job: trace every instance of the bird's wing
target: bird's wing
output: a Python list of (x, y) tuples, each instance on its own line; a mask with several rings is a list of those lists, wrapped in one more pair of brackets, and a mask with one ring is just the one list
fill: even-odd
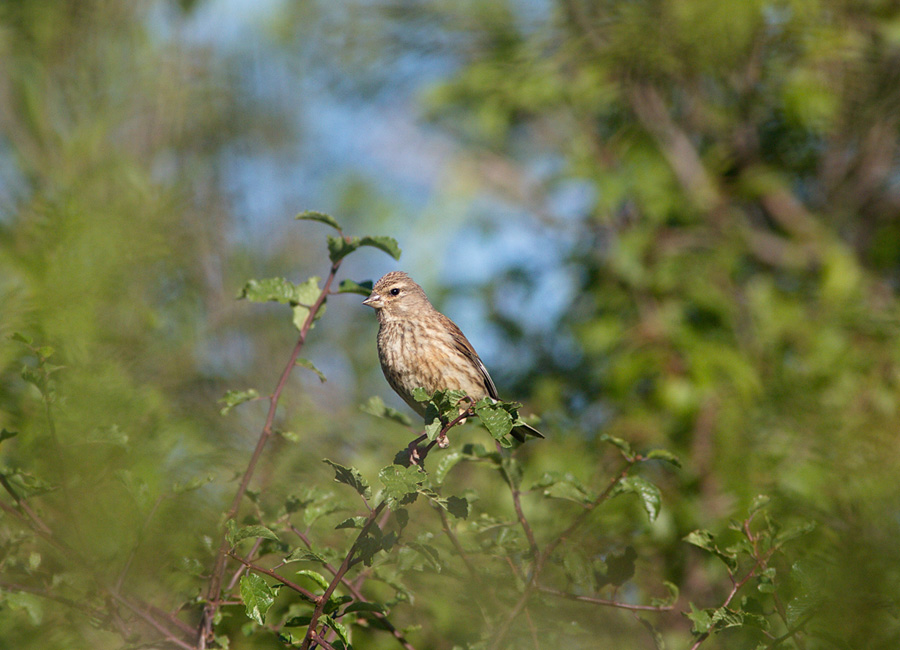
[(496, 387), (486, 368), (473, 347), (456, 324), (448, 318), (446, 322), (448, 328), (451, 333), (454, 345), (459, 352), (460, 352), (476, 366), (481, 373), (487, 394), (494, 399), (499, 399)]

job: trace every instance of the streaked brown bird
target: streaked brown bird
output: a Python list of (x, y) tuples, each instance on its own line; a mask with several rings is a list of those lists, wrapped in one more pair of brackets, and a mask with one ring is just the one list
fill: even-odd
[[(395, 271), (387, 274), (375, 283), (372, 293), (362, 304), (375, 308), (380, 327), (377, 338), (378, 355), (384, 375), (392, 388), (415, 412), (424, 417), (426, 404), (415, 400), (412, 395), (413, 389), (421, 387), (430, 393), (440, 389), (462, 390), (475, 401), (487, 396), (499, 401), (495, 385), (483, 363), (470, 343), (456, 324), (433, 307), (422, 288), (403, 272)], [(512, 436), (523, 443), (527, 435), (544, 438), (540, 432), (528, 425), (522, 424), (512, 429)]]

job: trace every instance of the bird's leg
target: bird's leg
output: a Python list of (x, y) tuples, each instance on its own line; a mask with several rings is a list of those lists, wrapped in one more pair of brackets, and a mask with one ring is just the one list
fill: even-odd
[(410, 465), (417, 465), (420, 458), (418, 447), (419, 443), (426, 439), (427, 435), (423, 434), (410, 442), (407, 449)]

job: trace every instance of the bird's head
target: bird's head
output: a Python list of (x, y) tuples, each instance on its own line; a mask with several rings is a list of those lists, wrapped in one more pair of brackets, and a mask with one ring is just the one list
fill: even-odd
[(384, 276), (376, 282), (370, 295), (362, 303), (375, 309), (380, 319), (391, 318), (405, 318), (420, 313), (424, 309), (431, 309), (432, 307), (423, 289), (408, 276), (405, 272), (393, 271)]

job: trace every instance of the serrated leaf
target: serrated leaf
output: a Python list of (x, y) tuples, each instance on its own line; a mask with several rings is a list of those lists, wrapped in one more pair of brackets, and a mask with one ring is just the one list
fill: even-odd
[(712, 624), (711, 615), (711, 610), (702, 609), (698, 610), (693, 603), (689, 603), (691, 611), (684, 614), (693, 624), (691, 632), (696, 635), (700, 635), (708, 633)]
[(362, 529), (367, 521), (367, 517), (359, 516), (355, 517), (347, 518), (335, 526), (335, 529), (342, 529), (351, 528)]
[(365, 413), (384, 419), (394, 421), (406, 426), (411, 426), (411, 419), (405, 414), (391, 407), (386, 406), (382, 399), (377, 396), (372, 396), (364, 404), (360, 405), (360, 410)]
[(261, 525), (251, 525), (238, 527), (234, 520), (228, 520), (227, 524), (226, 539), (231, 546), (234, 546), (242, 540), (250, 538), (263, 538), (278, 541), (280, 540), (275, 533), (266, 527)]
[(392, 256), (392, 257), (398, 261), (401, 255), (401, 250), (397, 242), (394, 238), (387, 236), (364, 236), (359, 241), (359, 246), (369, 246), (377, 248)]
[(418, 495), (419, 486), (423, 483), (426, 477), (417, 466), (403, 467), (396, 465), (390, 465), (383, 468), (379, 473), (379, 477), (384, 487), (384, 495), (389, 507), (394, 508), (414, 502)]
[(240, 593), (246, 609), (247, 616), (261, 625), (265, 625), (265, 617), (268, 610), (274, 602), (275, 594), (262, 577), (254, 573), (249, 573), (241, 577), (240, 584)]
[(4, 428), (0, 430), (0, 442), (14, 437), (18, 435), (18, 432), (13, 432)]
[(661, 502), (661, 493), (658, 487), (649, 481), (639, 476), (627, 476), (619, 481), (610, 496), (615, 496), (625, 493), (634, 493), (638, 495), (646, 512), (651, 522), (655, 520), (659, 513)]
[(686, 542), (708, 551), (712, 552), (715, 548), (715, 539), (713, 535), (709, 530), (698, 529), (693, 531), (683, 538)]
[(412, 390), (412, 395), (414, 399), (418, 402), (423, 402), (431, 400), (431, 394), (422, 387), (417, 387)]
[(469, 505), (467, 499), (461, 497), (449, 496), (446, 500), (446, 509), (450, 514), (459, 519), (467, 519), (469, 512)]
[(367, 297), (371, 294), (373, 287), (373, 283), (371, 280), (360, 283), (347, 279), (340, 281), (337, 293), (350, 293), (362, 295)]
[(254, 389), (242, 390), (244, 391), (234, 390), (228, 390), (223, 398), (217, 401), (225, 404), (220, 411), (221, 416), (227, 415), (230, 410), (236, 406), (245, 402), (258, 399), (260, 394)]
[(367, 500), (371, 498), (371, 489), (368, 482), (357, 469), (350, 467), (345, 467), (328, 459), (323, 459), (323, 461), (331, 466), (335, 471), (335, 476), (334, 481), (346, 484), (352, 487), (362, 496)]
[(680, 460), (674, 453), (664, 449), (653, 449), (646, 454), (645, 458), (649, 460), (661, 460), (670, 463), (678, 468), (682, 467)]
[(480, 401), (474, 408), (476, 414), (494, 439), (499, 440), (508, 435), (512, 429), (513, 425), (513, 417), (499, 404), (484, 404)]
[(297, 286), (293, 283), (284, 278), (267, 278), (267, 279), (247, 281), (238, 295), (238, 299), (245, 299), (251, 302), (276, 302), (284, 304), (297, 303)]
[(296, 220), (305, 220), (316, 221), (327, 224), (339, 231), (343, 231), (338, 222), (331, 216), (327, 214), (315, 211), (304, 211), (295, 217)]
[(317, 375), (322, 383), (326, 382), (326, 377), (312, 362), (307, 359), (300, 357), (298, 357), (295, 363), (297, 365), (307, 369), (311, 371)]
[(296, 575), (302, 577), (306, 577), (314, 582), (324, 590), (328, 588), (329, 584), (328, 580), (323, 576), (317, 572), (309, 570), (301, 570), (296, 572)]

